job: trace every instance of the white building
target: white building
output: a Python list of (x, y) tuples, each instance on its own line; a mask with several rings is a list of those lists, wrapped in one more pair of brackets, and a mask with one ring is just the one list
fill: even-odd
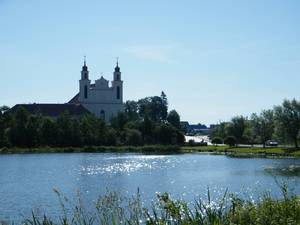
[(121, 76), (120, 68), (117, 62), (113, 75), (113, 80), (109, 86), (109, 81), (102, 77), (100, 79), (96, 80), (94, 84), (91, 84), (91, 80), (89, 78), (89, 73), (88, 68), (86, 64), (86, 60), (84, 60), (84, 64), (82, 68), (81, 74), (81, 78), (79, 81), (79, 93), (72, 99), (68, 102), (71, 103), (80, 104), (90, 112), (94, 114), (96, 117), (104, 119), (108, 123), (112, 117), (117, 115), (118, 112), (123, 111), (123, 82)]

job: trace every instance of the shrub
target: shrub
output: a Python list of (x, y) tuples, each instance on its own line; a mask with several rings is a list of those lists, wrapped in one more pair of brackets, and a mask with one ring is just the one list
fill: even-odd
[(192, 139), (191, 138), (188, 142), (189, 147), (190, 146), (194, 146), (195, 145), (195, 141)]
[(223, 142), (223, 141), (220, 137), (217, 137), (213, 138), (211, 142), (214, 144), (222, 144)]
[(127, 145), (138, 146), (143, 144), (143, 142), (141, 132), (135, 129), (126, 129), (126, 137), (125, 144)]
[(231, 147), (235, 146), (237, 143), (237, 141), (235, 137), (233, 136), (229, 136), (225, 138), (224, 143), (230, 146)]

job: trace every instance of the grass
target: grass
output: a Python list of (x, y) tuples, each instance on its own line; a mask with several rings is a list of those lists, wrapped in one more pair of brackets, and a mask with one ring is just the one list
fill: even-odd
[(192, 153), (202, 153), (225, 154), (228, 156), (235, 157), (300, 157), (300, 150), (298, 149), (277, 147), (269, 148), (245, 147), (214, 146), (185, 146), (163, 145), (146, 145), (144, 146), (97, 146), (75, 147), (51, 147), (23, 148), (0, 148), (0, 154), (13, 154), (36, 153), (102, 153), (133, 153), (156, 154), (169, 154)]
[(183, 146), (185, 147), (181, 147), (181, 151), (186, 153), (191, 152), (207, 152), (219, 154), (226, 154), (233, 157), (255, 157), (259, 156), (270, 157), (300, 157), (300, 151), (299, 149), (276, 147), (261, 148), (253, 147), (239, 147), (219, 146)]
[(0, 154), (13, 154), (34, 153), (84, 153), (82, 152), (91, 153), (111, 153), (109, 152), (118, 153), (131, 153), (129, 152), (138, 153), (148, 153), (163, 154), (176, 153), (180, 153), (180, 147), (171, 145), (147, 145), (143, 146), (97, 146), (75, 147), (47, 147), (49, 146), (44, 147), (30, 148), (18, 148), (20, 147), (12, 148), (0, 148)]
[(82, 225), (105, 224), (120, 224), (137, 225), (141, 224), (154, 225), (161, 225), (165, 224), (172, 225), (186, 225), (190, 224), (205, 225), (233, 225), (237, 224), (242, 225), (295, 225), (300, 224), (300, 201), (299, 197), (293, 194), (289, 193), (287, 186), (282, 185), (282, 195), (280, 199), (274, 199), (267, 193), (262, 196), (257, 202), (243, 200), (234, 195), (225, 192), (222, 199), (217, 202), (212, 201), (209, 190), (208, 189), (207, 200), (198, 199), (192, 204), (182, 201), (174, 200), (166, 193), (157, 196), (157, 200), (151, 207), (144, 208), (139, 193), (134, 197), (130, 198), (124, 198), (114, 192), (110, 192), (98, 199), (94, 206), (94, 212), (88, 212), (83, 206), (80, 199), (71, 212), (67, 213), (66, 204), (70, 201), (57, 191), (62, 207), (62, 213), (60, 218), (51, 218), (46, 215), (40, 217), (33, 212), (31, 217), (24, 220), (21, 224), (28, 225)]

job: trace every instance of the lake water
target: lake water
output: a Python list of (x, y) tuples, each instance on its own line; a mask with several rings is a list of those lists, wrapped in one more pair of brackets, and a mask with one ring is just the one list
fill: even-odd
[[(77, 153), (75, 154), (42, 154), (0, 155), (0, 220), (19, 221), (30, 214), (32, 209), (52, 215), (61, 215), (58, 198), (53, 189), (57, 189), (66, 196), (72, 199), (80, 192), (81, 198), (86, 202), (94, 202), (98, 196), (112, 190), (118, 192), (122, 195), (134, 195), (139, 189), (146, 204), (155, 198), (157, 192), (168, 192), (175, 198), (192, 201), (199, 196), (205, 198), (208, 186), (215, 199), (224, 193), (227, 188), (232, 193), (236, 193), (246, 198), (254, 198), (262, 192), (269, 191), (277, 197), (280, 192), (277, 182), (286, 181), (296, 194), (300, 194), (300, 159), (276, 159), (254, 158), (234, 158), (218, 155), (199, 154), (165, 155), (121, 154), (101, 153), (97, 154)], [(93, 204), (87, 204), (88, 208)]]

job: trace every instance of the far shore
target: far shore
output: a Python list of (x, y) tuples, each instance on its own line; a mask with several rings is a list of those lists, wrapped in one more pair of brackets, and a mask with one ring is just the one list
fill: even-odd
[(0, 154), (18, 154), (51, 153), (132, 153), (155, 154), (173, 154), (196, 153), (202, 153), (224, 155), (232, 157), (266, 157), (277, 158), (275, 157), (284, 158), (300, 158), (300, 149), (287, 148), (277, 147), (262, 148), (256, 147), (240, 147), (218, 146), (184, 146), (162, 145), (147, 145), (143, 146), (97, 146), (75, 147), (49, 147), (21, 148), (17, 147), (11, 148), (0, 148)]

